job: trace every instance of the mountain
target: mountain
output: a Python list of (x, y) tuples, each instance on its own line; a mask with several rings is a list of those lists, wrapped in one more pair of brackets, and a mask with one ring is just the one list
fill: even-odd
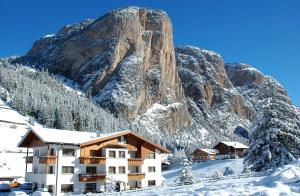
[(52, 36), (47, 36), (36, 42), (26, 56), (22, 57), (22, 62), (26, 63), (47, 69), (51, 72), (61, 74), (81, 84), (83, 90), (90, 93), (95, 101), (102, 107), (107, 109), (118, 116), (125, 116), (129, 119), (136, 119), (138, 115), (144, 114), (153, 104), (158, 103), (165, 106), (169, 105), (174, 109), (169, 109), (165, 114), (164, 118), (170, 118), (173, 122), (168, 124), (168, 130), (174, 132), (185, 129), (189, 126), (189, 121), (187, 109), (178, 76), (176, 72), (176, 64), (173, 40), (172, 25), (166, 13), (162, 11), (143, 8), (130, 7), (123, 9), (115, 10), (95, 20), (87, 20), (74, 25), (68, 25), (63, 28), (56, 34)]
[[(210, 146), (221, 140), (232, 140), (247, 141), (251, 125), (256, 115), (262, 107), (260, 104), (268, 95), (264, 89), (273, 87), (274, 92), (288, 97), (284, 88), (275, 80), (263, 74), (249, 65), (238, 63), (225, 64), (220, 54), (189, 45), (174, 48), (172, 26), (168, 16), (164, 11), (137, 7), (128, 7), (114, 10), (95, 20), (86, 20), (76, 24), (65, 26), (54, 35), (45, 36), (36, 42), (27, 54), (11, 61), (48, 71), (57, 75), (61, 75), (78, 83), (80, 88), (94, 102), (117, 117), (125, 118), (129, 123), (131, 128), (157, 139), (162, 138), (167, 144), (173, 142), (186, 146)], [(174, 137), (175, 142), (169, 140)]]

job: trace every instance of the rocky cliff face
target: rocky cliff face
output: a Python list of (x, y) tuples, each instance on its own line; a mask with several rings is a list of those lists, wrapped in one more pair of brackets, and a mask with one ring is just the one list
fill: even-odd
[(95, 20), (87, 20), (74, 25), (67, 25), (54, 35), (46, 36), (35, 43), (30, 51), (18, 61), (43, 68), (47, 68), (50, 72), (61, 74), (79, 83), (82, 87), (101, 107), (105, 108), (117, 116), (124, 116), (138, 129), (146, 130), (149, 134), (162, 135), (167, 131), (173, 133), (173, 136), (193, 143), (201, 141), (198, 145), (210, 145), (221, 139), (235, 139), (235, 130), (248, 129), (259, 107), (259, 101), (264, 99), (264, 88), (270, 87), (287, 97), (285, 90), (274, 80), (264, 75), (248, 65), (242, 64), (224, 64), (222, 57), (217, 53), (190, 46), (184, 46), (174, 49), (172, 27), (170, 20), (165, 12), (144, 8), (130, 7), (113, 11)]
[(163, 11), (132, 7), (116, 10), (103, 16), (96, 20), (89, 20), (73, 25), (69, 25), (60, 30), (55, 36), (47, 36), (36, 42), (32, 48), (24, 58), (22, 59), (30, 64), (35, 64), (40, 67), (46, 68), (51, 72), (62, 74), (80, 83), (84, 89), (92, 95), (95, 101), (105, 108), (118, 115), (126, 116), (130, 120), (134, 119), (139, 115), (145, 113), (155, 102), (166, 106), (175, 103), (181, 103), (178, 107), (166, 116), (175, 121), (174, 125), (169, 125), (169, 131), (176, 131), (185, 128), (189, 125), (189, 121), (181, 86), (176, 71), (176, 65), (173, 41), (172, 25), (167, 15)]
[(184, 46), (176, 48), (176, 52), (178, 72), (182, 82), (190, 113), (196, 125), (211, 131), (207, 132), (209, 140), (220, 140), (220, 135), (221, 135), (227, 138), (232, 138), (234, 129), (238, 126), (248, 128), (253, 117), (253, 108), (244, 98), (239, 91), (237, 91), (232, 83), (227, 76), (222, 57), (218, 54), (214, 52), (205, 50), (191, 46)]

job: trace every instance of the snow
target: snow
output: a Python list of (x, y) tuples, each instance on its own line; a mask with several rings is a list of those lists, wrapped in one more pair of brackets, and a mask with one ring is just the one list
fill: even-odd
[(42, 38), (50, 38), (56, 35), (54, 34), (49, 34), (47, 35), (46, 35)]
[(190, 49), (198, 53), (201, 53), (212, 56), (217, 56), (221, 58), (221, 55), (219, 53), (209, 50), (205, 50), (207, 49), (200, 48), (190, 45), (184, 45), (182, 46), (177, 47), (179, 48), (186, 49)]
[(17, 148), (17, 144), (21, 139), (23, 135), (27, 132), (27, 118), (21, 115), (17, 112), (9, 107), (0, 99), (0, 136), (1, 134), (0, 141), (0, 152), (3, 151), (11, 151), (18, 152), (24, 150), (22, 149)]
[(0, 121), (4, 121), (8, 123), (14, 124), (27, 124), (26, 119), (27, 121), (27, 118), (22, 116), (17, 112), (13, 110), (9, 107), (5, 105), (2, 105), (3, 104), (3, 100), (1, 105), (1, 103), (0, 104)]
[[(90, 132), (86, 132), (72, 131), (66, 130), (52, 129), (39, 127), (31, 126), (29, 131), (28, 131), (24, 137), (25, 138), (27, 134), (31, 131), (35, 133), (44, 143), (54, 143), (71, 144), (78, 145), (81, 143), (89, 141), (96, 137), (97, 137), (97, 133)], [(18, 143), (21, 144), (22, 140)]]
[[(243, 170), (244, 165), (243, 164), (243, 159), (229, 159), (227, 160), (212, 160), (204, 162), (194, 164), (192, 168), (193, 168), (193, 172), (195, 176), (199, 179), (205, 179), (206, 177), (210, 177), (214, 175), (216, 171), (222, 171), (227, 167), (233, 169), (235, 173), (241, 173)], [(174, 168), (174, 169), (163, 172), (163, 176), (168, 180), (166, 181), (170, 183), (172, 182), (177, 178), (177, 174), (181, 171), (181, 168)]]
[(231, 168), (237, 174), (241, 173), (243, 166), (243, 159), (236, 159), (232, 160), (222, 160), (210, 161), (193, 165), (193, 172), (196, 177), (200, 178), (200, 182), (192, 185), (180, 186), (175, 186), (171, 185), (175, 177), (176, 180), (177, 173), (182, 170), (178, 168), (163, 172), (163, 176), (167, 179), (167, 184), (160, 187), (150, 188), (138, 192), (132, 191), (127, 193), (123, 192), (122, 195), (138, 195), (145, 196), (162, 195), (185, 196), (193, 195), (204, 196), (233, 196), (262, 195), (267, 196), (300, 195), (300, 168), (295, 165), (290, 165), (280, 168), (270, 175), (266, 177), (262, 176), (244, 177), (240, 177), (237, 175), (229, 176), (225, 176), (224, 179), (208, 182), (203, 180), (203, 176), (211, 176), (217, 171), (222, 171), (227, 166)]
[(19, 176), (24, 177), (25, 171), (25, 161), (24, 157), (26, 156), (26, 149), (21, 148), (17, 148), (17, 144), (21, 139), (24, 134), (28, 131), (27, 129), (28, 125), (27, 121), (28, 119), (6, 105), (5, 102), (0, 99), (0, 158), (0, 177)]
[(18, 177), (24, 177), (25, 173), (25, 161), (24, 157), (26, 157), (26, 153), (20, 153), (4, 152), (0, 152), (0, 177), (9, 177), (13, 176)]
[(85, 97), (84, 96), (85, 94), (80, 90), (78, 89), (80, 89), (80, 85), (73, 80), (72, 80), (60, 75), (56, 75), (53, 77), (57, 80), (61, 81), (61, 82), (67, 91), (73, 92), (77, 94), (79, 96)]
[(226, 144), (224, 145), (230, 146), (236, 148), (247, 148), (245, 149), (249, 148), (249, 147), (241, 143), (237, 142), (226, 142), (222, 141), (221, 143)]
[(202, 151), (207, 153), (208, 154), (217, 154), (218, 151), (215, 149), (199, 149)]
[(174, 103), (167, 105), (163, 105), (159, 103), (154, 103), (151, 108), (150, 108), (143, 114), (139, 116), (138, 115), (137, 121), (140, 125), (142, 127), (149, 133), (154, 134), (161, 134), (160, 131), (161, 126), (163, 123), (167, 123), (165, 122), (167, 115), (168, 117), (168, 111), (171, 109), (177, 109), (181, 107), (182, 107), (182, 103)]

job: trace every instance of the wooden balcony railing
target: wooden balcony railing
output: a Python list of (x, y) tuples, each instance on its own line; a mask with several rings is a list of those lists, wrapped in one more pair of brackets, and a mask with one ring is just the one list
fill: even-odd
[(104, 157), (80, 157), (79, 160), (80, 160), (80, 164), (105, 164), (106, 162), (106, 158)]
[(79, 181), (82, 182), (92, 182), (101, 181), (105, 180), (106, 176), (106, 174), (80, 174), (79, 177)]
[(144, 159), (140, 158), (131, 158), (129, 159), (128, 160), (128, 165), (140, 165), (144, 164)]
[(25, 157), (25, 163), (30, 164), (34, 163), (33, 162), (33, 156), (27, 156), (29, 157)]
[(128, 173), (128, 180), (141, 180), (145, 178), (145, 173)]
[(44, 157), (39, 157), (39, 163), (44, 164), (55, 164), (56, 162), (56, 156), (46, 156)]

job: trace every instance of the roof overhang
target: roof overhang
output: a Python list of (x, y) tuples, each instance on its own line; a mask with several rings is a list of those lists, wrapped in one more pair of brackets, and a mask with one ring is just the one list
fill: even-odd
[(133, 131), (127, 130), (129, 131), (125, 131), (108, 136), (105, 136), (100, 138), (96, 138), (90, 141), (86, 142), (80, 144), (80, 147), (84, 147), (86, 146), (93, 145), (93, 144), (105, 141), (112, 139), (118, 138), (118, 137), (127, 135), (131, 135), (137, 138), (147, 144), (154, 147), (154, 148), (159, 150), (163, 153), (171, 153), (171, 151), (166, 148), (163, 147), (153, 142), (152, 142), (137, 134), (132, 132)]

